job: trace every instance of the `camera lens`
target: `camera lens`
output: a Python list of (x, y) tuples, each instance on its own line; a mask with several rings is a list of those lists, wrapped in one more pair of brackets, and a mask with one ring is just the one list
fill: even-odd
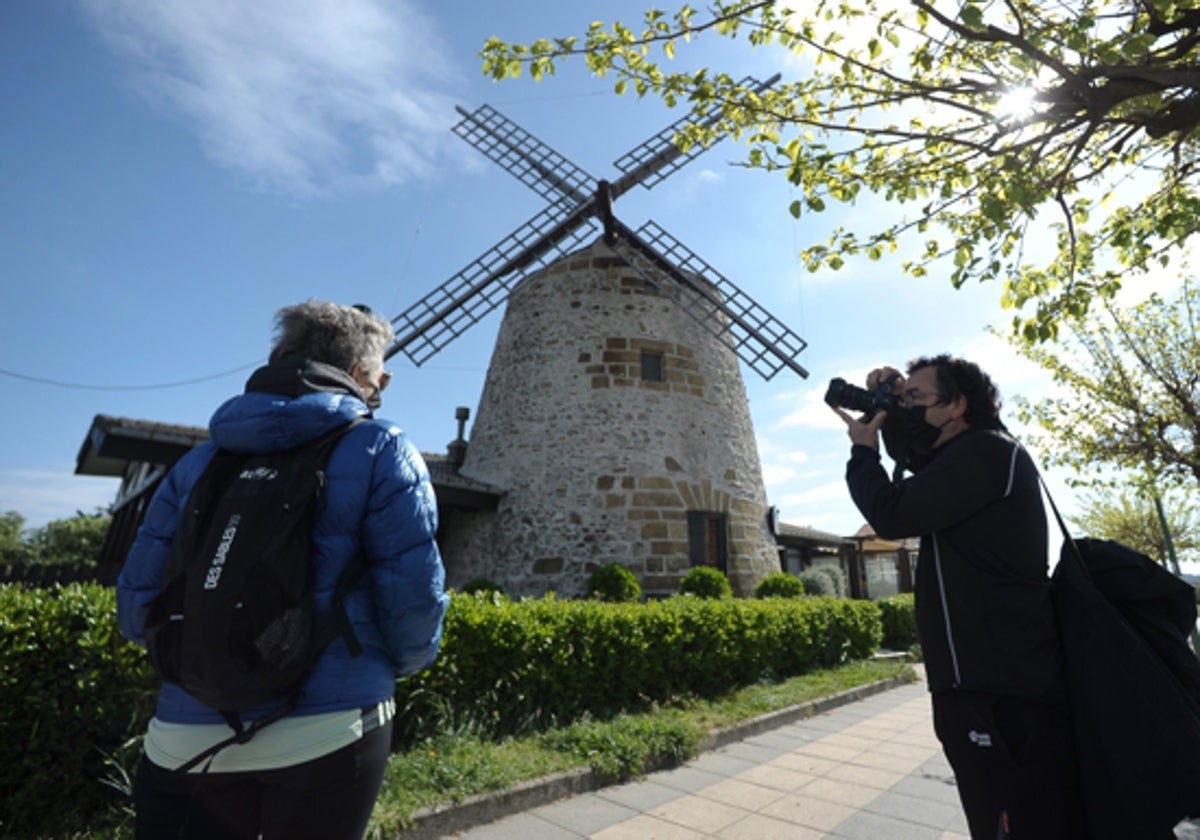
[(824, 399), (828, 405), (866, 413), (873, 412), (875, 408), (875, 399), (871, 392), (847, 383), (843, 378), (835, 378), (830, 381)]

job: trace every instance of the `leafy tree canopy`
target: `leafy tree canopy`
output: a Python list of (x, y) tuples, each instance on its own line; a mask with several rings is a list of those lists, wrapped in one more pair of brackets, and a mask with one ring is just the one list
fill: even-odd
[[(490, 38), (482, 48), (483, 71), (498, 80), (528, 74), (541, 80), (565, 60), (579, 56), (596, 75), (615, 77), (616, 92), (659, 97), (670, 106), (687, 105), (698, 115), (719, 104), (719, 120), (695, 124), (676, 139), (684, 147), (733, 135), (749, 142), (748, 166), (782, 172), (802, 195), (790, 208), (797, 217), (854, 201), (868, 194), (886, 199), (896, 212), (870, 231), (838, 228), (801, 254), (811, 270), (840, 267), (850, 255), (878, 259), (904, 242), (904, 269), (918, 277), (945, 263), (955, 287), (971, 281), (1002, 281), (1002, 304), (1016, 311), (1013, 326), (1026, 341), (1053, 337), (1065, 316), (1082, 316), (1097, 299), (1109, 299), (1130, 274), (1165, 265), (1197, 228), (1200, 206), (1195, 163), (1195, 130), (1200, 120), (1200, 10), (1175, 0), (818, 0), (788, 6), (774, 0), (717, 0), (703, 13), (685, 5), (672, 12), (650, 9), (639, 26), (595, 22), (580, 36), (545, 38), (523, 45)], [(704, 34), (744, 40), (751, 47), (780, 50), (779, 66), (800, 67), (798, 75), (762, 91), (719, 69), (683, 67), (687, 46)]]
[(1072, 323), (1072, 335), (1060, 352), (1047, 345), (1017, 347), (1049, 372), (1059, 387), (1054, 397), (1035, 401), (1017, 399), (1021, 419), (1037, 428), (1032, 444), (1052, 463), (1074, 469), (1077, 484), (1099, 487), (1112, 482), (1115, 473), (1101, 469), (1105, 465), (1146, 482), (1162, 482), (1195, 492), (1200, 480), (1200, 346), (1197, 342), (1197, 329), (1200, 324), (1200, 291), (1187, 283), (1176, 296), (1165, 299), (1155, 295), (1128, 310), (1106, 304), (1102, 317)]
[(15, 511), (8, 511), (0, 514), (0, 562), (6, 563), (19, 562), (23, 555), (22, 536), (25, 520), (23, 515)]
[[(1113, 540), (1124, 544), (1168, 566), (1169, 552), (1156, 507), (1152, 501), (1143, 495), (1117, 494), (1091, 494), (1083, 502), (1080, 513), (1072, 517), (1084, 534), (1093, 537)], [(1164, 514), (1178, 560), (1185, 562), (1200, 559), (1200, 522), (1195, 505), (1189, 502), (1169, 499), (1163, 502)]]
[(0, 562), (37, 564), (68, 563), (95, 564), (98, 560), (111, 520), (108, 514), (99, 509), (91, 513), (78, 511), (75, 516), (52, 521), (41, 527), (25, 531), (25, 517), (13, 510), (0, 515)]
[(52, 521), (43, 527), (32, 532), (27, 541), (36, 563), (78, 563), (93, 564), (97, 562), (112, 518), (99, 509), (91, 513), (79, 511), (73, 517)]

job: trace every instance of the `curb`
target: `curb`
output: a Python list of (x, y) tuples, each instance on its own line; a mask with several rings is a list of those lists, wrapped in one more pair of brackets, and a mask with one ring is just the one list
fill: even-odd
[[(610, 778), (600, 776), (587, 767), (525, 781), (503, 790), (473, 795), (457, 803), (420, 809), (413, 816), (414, 824), (392, 837), (404, 840), (433, 840), (575, 795), (592, 792), (616, 783)], [(698, 744), (698, 753), (708, 752), (782, 726), (832, 710), (918, 680), (897, 676), (858, 687), (827, 697), (768, 713), (710, 733)], [(669, 765), (654, 769), (669, 769)]]

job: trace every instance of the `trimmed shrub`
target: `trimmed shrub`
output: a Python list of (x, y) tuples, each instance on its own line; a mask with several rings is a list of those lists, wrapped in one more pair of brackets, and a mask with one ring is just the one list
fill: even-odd
[(917, 643), (914, 597), (913, 593), (902, 593), (879, 599), (875, 603), (880, 607), (883, 632), (882, 646), (891, 650), (902, 651), (907, 650)]
[(831, 594), (835, 597), (843, 598), (849, 596), (849, 591), (847, 578), (845, 573), (839, 566), (825, 565), (814, 566), (814, 571), (826, 576), (830, 581), (832, 586), (832, 590)]
[(448, 614), (442, 652), (432, 669), (398, 683), (397, 744), (410, 744), (447, 728), (492, 737), (533, 731), (589, 717), (606, 718), (691, 696), (713, 697), (737, 687), (870, 657), (883, 637), (879, 608), (873, 602), (821, 597), (798, 599), (734, 599), (676, 598), (639, 604), (546, 598), (496, 602), (455, 595)]
[(733, 598), (732, 588), (726, 575), (716, 568), (708, 566), (697, 566), (692, 568), (683, 576), (677, 592), (682, 595), (690, 594), (700, 598), (713, 599)]
[(804, 587), (806, 593), (815, 596), (835, 596), (836, 593), (832, 579), (826, 574), (814, 568), (810, 568), (801, 572), (798, 577)]
[(755, 597), (760, 599), (775, 597), (782, 597), (789, 598), (800, 597), (805, 594), (805, 588), (803, 583), (797, 576), (782, 572), (770, 574), (761, 581), (755, 589)]
[(141, 735), (152, 712), (158, 682), (141, 649), (123, 639), (116, 628), (114, 591), (94, 584), (72, 584), (45, 589), (0, 585), (0, 835), (16, 837), (53, 836), (92, 823), (106, 809), (122, 804), (120, 795), (97, 780), (113, 775), (106, 761), (130, 740)]
[(593, 599), (615, 603), (640, 602), (642, 591), (641, 586), (635, 574), (619, 562), (598, 567), (589, 574), (586, 586), (586, 597)]

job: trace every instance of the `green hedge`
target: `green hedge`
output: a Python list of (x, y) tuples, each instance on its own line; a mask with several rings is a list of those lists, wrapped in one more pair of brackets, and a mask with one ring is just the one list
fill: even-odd
[(47, 837), (84, 825), (107, 806), (121, 803), (119, 794), (96, 780), (114, 775), (106, 760), (134, 735), (141, 733), (152, 712), (156, 680), (140, 649), (121, 638), (115, 625), (115, 592), (94, 584), (72, 584), (49, 589), (27, 588), (17, 585), (0, 585), (0, 837)]
[(882, 646), (891, 650), (904, 651), (917, 643), (917, 631), (915, 618), (914, 597), (913, 593), (903, 593), (876, 600), (881, 612), (883, 635)]
[[(821, 597), (765, 600), (680, 597), (643, 604), (533, 599), (514, 602), (498, 594), (453, 595), (441, 654), (433, 669), (398, 682), (398, 741), (405, 742), (441, 731), (471, 729), (491, 737), (641, 709), (692, 696), (713, 697), (737, 687), (871, 656), (884, 635), (880, 609), (874, 603)], [(158, 684), (140, 648), (123, 640), (116, 629), (114, 591), (94, 584), (73, 584), (47, 590), (0, 585), (0, 837), (60, 837), (81, 826), (102, 824), (107, 810), (124, 803), (119, 792), (97, 780), (119, 776), (108, 757), (119, 752), (126, 768), (153, 709)]]
[(481, 731), (493, 736), (527, 731), (588, 716), (603, 717), (688, 696), (709, 697), (768, 678), (782, 678), (872, 655), (883, 637), (880, 611), (872, 602), (822, 598), (757, 600), (680, 597), (640, 604), (614, 604), (591, 601), (557, 601), (553, 597), (515, 602), (484, 597), (456, 596), (448, 613), (444, 647), (437, 663), (427, 672), (400, 682), (398, 739), (407, 742), (446, 727)]

